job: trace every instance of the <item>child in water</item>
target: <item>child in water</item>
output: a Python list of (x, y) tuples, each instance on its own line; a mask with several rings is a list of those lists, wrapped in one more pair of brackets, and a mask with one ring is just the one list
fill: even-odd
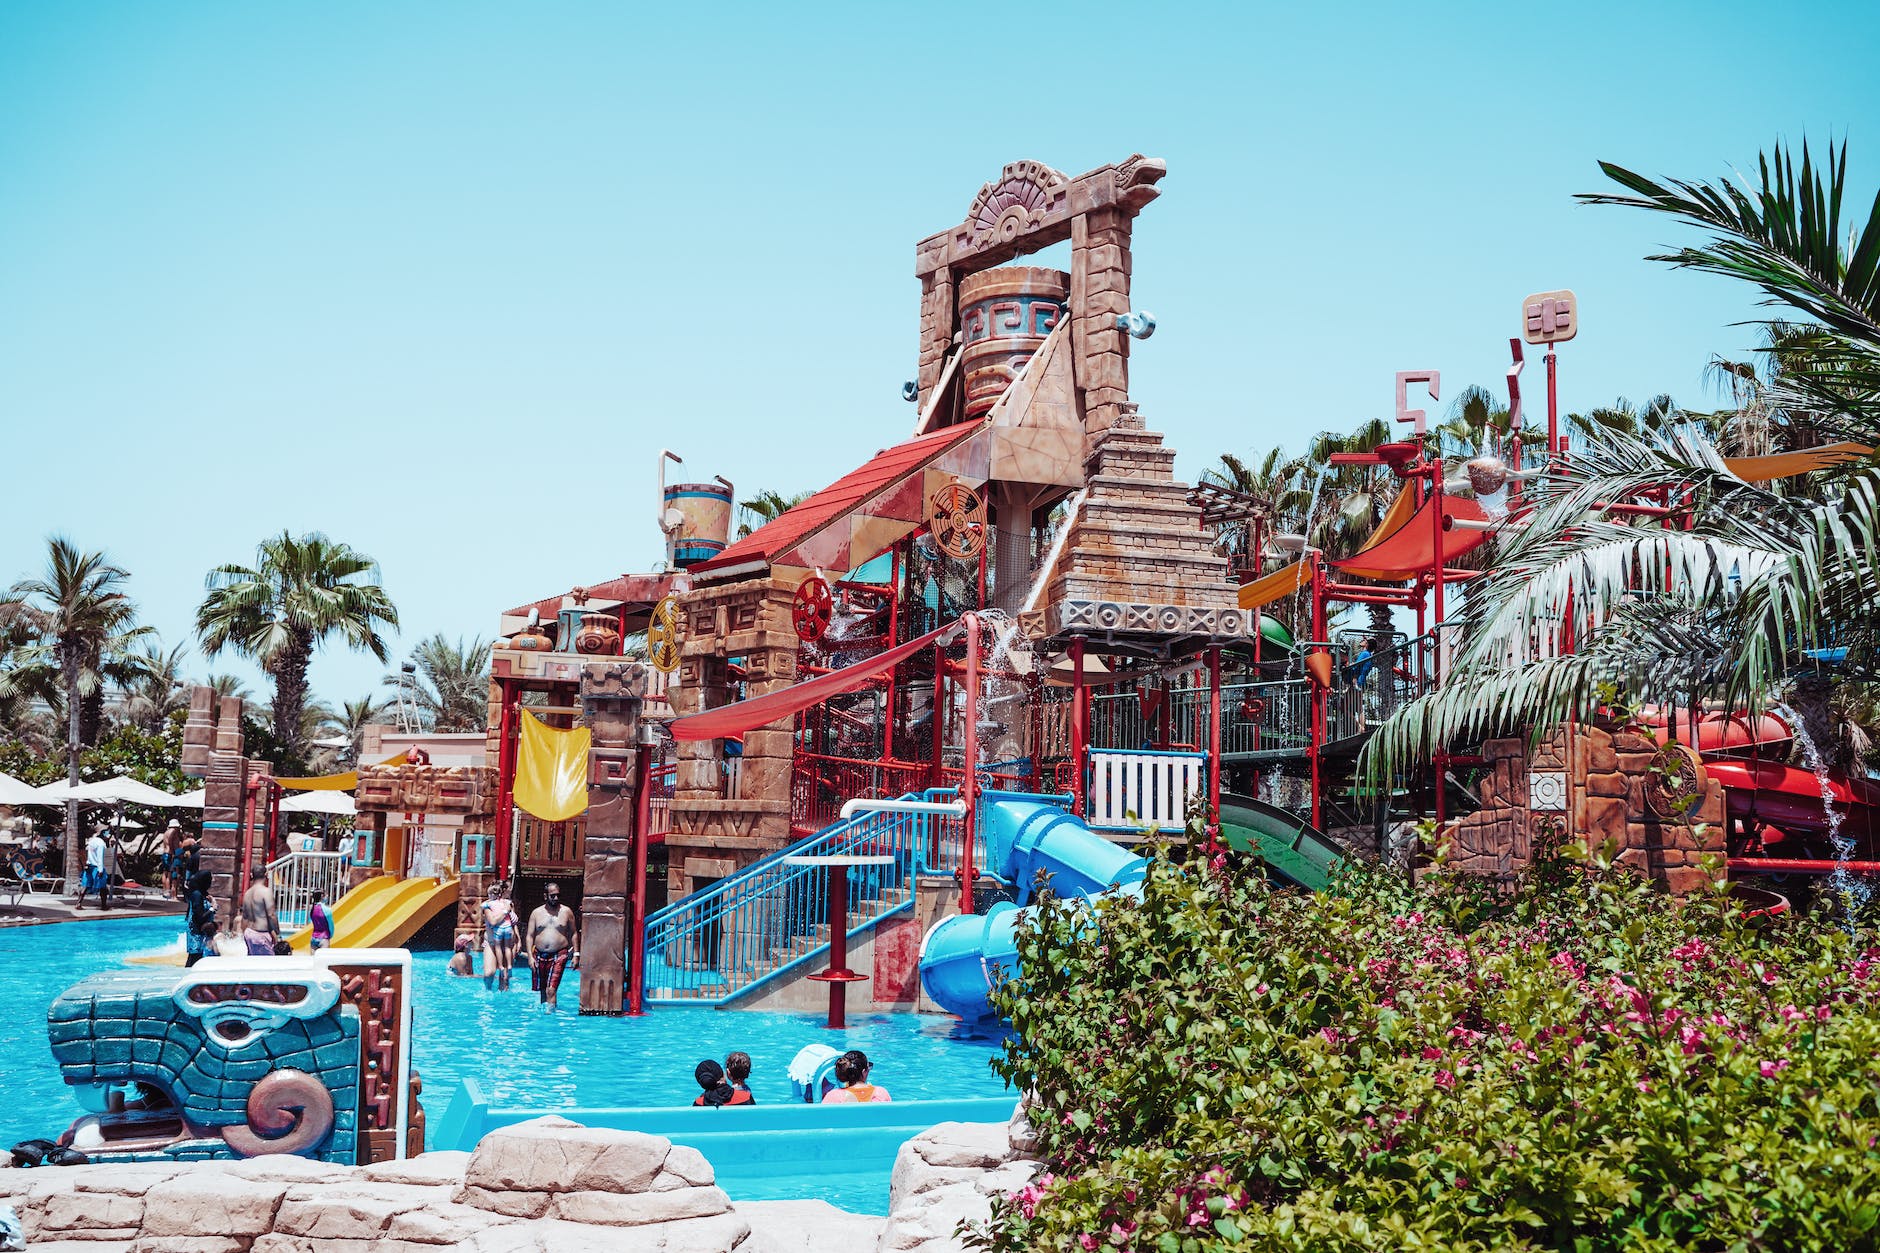
[(726, 1056), (724, 1069), (727, 1081), (736, 1090), (744, 1094), (747, 1100), (741, 1103), (755, 1103), (748, 1084), (752, 1063), (750, 1056), (743, 1051), (733, 1051)]
[(842, 1087), (828, 1092), (823, 1098), (823, 1103), (889, 1103), (892, 1098), (886, 1088), (868, 1083), (868, 1076), (872, 1069), (872, 1064), (861, 1050), (850, 1050), (836, 1060), (834, 1068), (836, 1078)]
[(716, 1107), (750, 1105), (754, 1103), (748, 1089), (739, 1089), (726, 1082), (725, 1072), (717, 1061), (708, 1059), (699, 1063), (695, 1069), (695, 1078), (703, 1090), (700, 1096), (694, 1099), (693, 1106)]
[(475, 974), (472, 954), (473, 942), (469, 936), (458, 936), (455, 942), (453, 954), (448, 963), (449, 973), (454, 976), (468, 977)]

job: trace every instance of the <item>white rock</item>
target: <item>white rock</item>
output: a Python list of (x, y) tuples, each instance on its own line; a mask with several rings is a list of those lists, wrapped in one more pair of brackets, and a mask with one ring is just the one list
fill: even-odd
[(345, 1185), (296, 1185), (287, 1192), (275, 1218), (274, 1232), (323, 1240), (348, 1239), (372, 1240), (384, 1233), (395, 1215), (436, 1204), (448, 1203), (452, 1189), (443, 1185), (429, 1187), (358, 1182)]
[(290, 1183), (343, 1182), (353, 1177), (354, 1168), (340, 1164), (323, 1162), (288, 1154), (265, 1154), (254, 1158), (200, 1162), (190, 1168), (193, 1173), (217, 1172), (248, 1180)]
[(688, 1185), (697, 1186), (707, 1186), (715, 1183), (715, 1172), (710, 1163), (698, 1149), (683, 1145), (673, 1145), (664, 1164), (664, 1171), (676, 1175)]
[(629, 1131), (585, 1128), (564, 1119), (548, 1117), (507, 1127), (484, 1136), (472, 1155), (464, 1176), (465, 1185), (495, 1191), (605, 1191), (630, 1193), (642, 1191), (653, 1181), (672, 1148), (667, 1139)]
[(175, 1236), (162, 1237), (140, 1236), (130, 1247), (131, 1253), (245, 1253), (249, 1246), (245, 1240), (229, 1237)]
[[(661, 1242), (657, 1247), (664, 1253), (730, 1253), (734, 1250), (748, 1248), (751, 1229), (746, 1220), (734, 1212), (719, 1215), (663, 1224), (656, 1228), (640, 1228), (641, 1232), (658, 1232)], [(831, 1246), (831, 1253), (835, 1253), (842, 1246)]]
[(1013, 1116), (1008, 1125), (1007, 1140), (1010, 1153), (1021, 1156), (1035, 1156), (1040, 1150), (1038, 1130), (1028, 1116), (1030, 1106), (1028, 1101), (1021, 1101), (1015, 1109)]
[(372, 1182), (411, 1184), (462, 1184), (471, 1155), (467, 1150), (436, 1150), (406, 1160), (375, 1163), (357, 1168), (357, 1176)]
[(388, 1240), (435, 1245), (455, 1245), (484, 1230), (519, 1220), (449, 1201), (398, 1214), (392, 1218), (385, 1234)]
[(150, 1236), (259, 1236), (272, 1229), (274, 1215), (289, 1186), (282, 1183), (247, 1180), (219, 1171), (191, 1172), (159, 1183), (145, 1195), (143, 1234)]
[(904, 1142), (898, 1151), (890, 1182), (890, 1214), (898, 1214), (911, 1198), (933, 1189), (968, 1182), (977, 1178), (983, 1171), (976, 1168), (960, 1166), (939, 1166), (928, 1163), (921, 1153), (921, 1146), (918, 1138)]
[(92, 1229), (109, 1229), (135, 1236), (142, 1225), (144, 1203), (141, 1197), (107, 1193), (84, 1193), (70, 1190), (49, 1198), (36, 1229), (42, 1233), (71, 1233)]
[(455, 1193), (453, 1199), (458, 1203), (503, 1216), (534, 1219), (542, 1216), (548, 1209), (552, 1194), (536, 1191), (513, 1191), (486, 1189), (467, 1185)]
[(646, 1192), (630, 1195), (611, 1192), (582, 1191), (558, 1194), (555, 1199), (553, 1216), (566, 1221), (593, 1225), (634, 1226), (718, 1215), (731, 1211), (729, 1199), (718, 1187), (692, 1187), (662, 1192)]
[(1019, 1159), (982, 1174), (973, 1184), (983, 1194), (989, 1197), (1009, 1194), (1022, 1188), (1044, 1169), (1043, 1162), (1029, 1159)]
[(823, 1253), (835, 1250), (865, 1250), (874, 1248), (888, 1223), (886, 1218), (850, 1213), (821, 1200), (781, 1200), (735, 1203), (735, 1212), (747, 1221), (753, 1234), (741, 1253)]
[(877, 1247), (880, 1253), (904, 1253), (915, 1249), (923, 1253), (964, 1253), (965, 1246), (954, 1234), (959, 1221), (984, 1222), (991, 1214), (991, 1200), (969, 1182), (929, 1190), (906, 1208), (897, 1207)]
[(931, 1165), (960, 1167), (989, 1168), (1001, 1164), (1010, 1157), (1009, 1124), (949, 1122), (938, 1124), (917, 1136), (912, 1141), (921, 1157)]

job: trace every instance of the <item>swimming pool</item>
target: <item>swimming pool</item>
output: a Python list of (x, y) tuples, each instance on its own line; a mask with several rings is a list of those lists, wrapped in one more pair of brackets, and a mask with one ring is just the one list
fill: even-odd
[[(789, 1101), (788, 1062), (807, 1043), (863, 1049), (875, 1064), (874, 1077), (900, 1100), (993, 1097), (1007, 1090), (987, 1065), (998, 1044), (959, 1036), (954, 1020), (943, 1016), (850, 1013), (847, 1031), (826, 1031), (819, 1016), (663, 1006), (638, 1019), (580, 1017), (577, 971), (564, 981), (558, 1015), (541, 1014), (521, 969), (509, 993), (487, 992), (480, 980), (450, 977), (445, 952), (414, 954), (414, 1061), (423, 1077), (426, 1114), (438, 1119), (463, 1078), (474, 1077), (496, 1105), (541, 1110), (689, 1105), (699, 1090), (691, 1075), (697, 1062), (738, 1048), (753, 1056), (752, 1090), (760, 1104)], [(132, 955), (171, 947), (179, 934), (173, 919), (117, 919), (0, 929), (0, 1072), (8, 1081), (0, 1112), (0, 1146), (63, 1131), (80, 1112), (52, 1064), (45, 1030), (45, 1010), (60, 991), (97, 970), (121, 965)], [(726, 1189), (737, 1199), (819, 1197), (858, 1212), (885, 1212), (891, 1157), (840, 1175), (818, 1174), (804, 1178), (740, 1179)]]

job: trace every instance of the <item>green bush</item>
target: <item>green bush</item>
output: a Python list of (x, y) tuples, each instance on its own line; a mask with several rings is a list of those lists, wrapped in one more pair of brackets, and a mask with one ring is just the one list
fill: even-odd
[(974, 1242), (1000, 1250), (1427, 1249), (1875, 1249), (1880, 1212), (1880, 951), (1819, 920), (1750, 918), (1721, 894), (1679, 904), (1622, 870), (1550, 860), (1532, 879), (1501, 895), (1439, 873), (1417, 889), (1362, 874), (1321, 895), (1268, 890), (1255, 870), (1224, 863), (1182, 868), (1158, 851), (1139, 901), (1044, 902), (1021, 946), (1025, 983), (1008, 982), (995, 999), (1017, 1032), (994, 1068), (1033, 1093), (1049, 1174), (998, 1204)]

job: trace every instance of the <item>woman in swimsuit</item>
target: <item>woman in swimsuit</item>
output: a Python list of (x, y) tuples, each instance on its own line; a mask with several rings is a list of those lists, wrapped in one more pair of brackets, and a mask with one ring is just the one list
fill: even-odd
[(873, 1065), (861, 1050), (851, 1050), (837, 1058), (834, 1069), (836, 1078), (843, 1086), (827, 1092), (823, 1098), (823, 1103), (888, 1103), (892, 1098), (885, 1087), (867, 1082)]
[(482, 908), (482, 919), (485, 930), (484, 976), (487, 983), (494, 976), (498, 990), (508, 990), (519, 946), (519, 922), (505, 884), (498, 882), (491, 885), (487, 899)]

